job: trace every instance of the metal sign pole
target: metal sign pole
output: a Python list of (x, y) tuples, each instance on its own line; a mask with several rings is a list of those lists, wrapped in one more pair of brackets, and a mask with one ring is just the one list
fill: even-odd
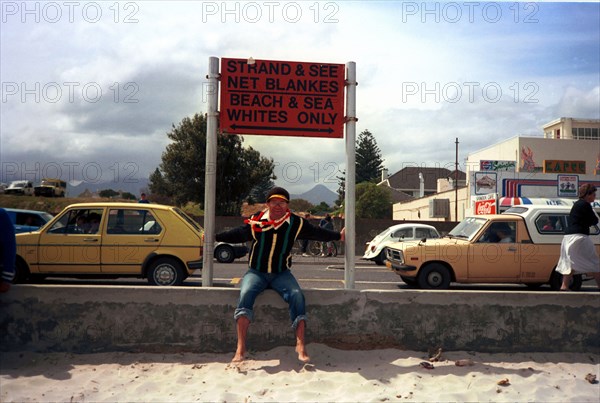
[(345, 273), (344, 277), (346, 289), (354, 289), (355, 284), (354, 281), (355, 237), (355, 169), (356, 117), (356, 62), (348, 62), (346, 66), (347, 70), (346, 83), (346, 168), (345, 191), (345, 199), (344, 203), (345, 211)]
[(216, 184), (217, 154), (217, 136), (218, 114), (217, 107), (218, 103), (219, 69), (219, 59), (215, 57), (209, 57), (209, 73), (207, 77), (209, 83), (207, 95), (208, 107), (207, 116), (205, 178), (204, 213), (204, 240), (203, 259), (202, 282), (202, 287), (212, 287), (213, 283), (213, 261), (215, 229), (215, 206)]

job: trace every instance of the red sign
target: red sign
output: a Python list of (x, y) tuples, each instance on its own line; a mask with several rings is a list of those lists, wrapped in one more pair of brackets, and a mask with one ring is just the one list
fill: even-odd
[(496, 214), (497, 212), (496, 205), (496, 201), (495, 199), (493, 200), (487, 200), (475, 201), (475, 214), (477, 215), (488, 214)]
[(284, 61), (254, 60), (250, 65), (246, 59), (234, 59), (222, 58), (221, 66), (220, 128), (223, 133), (339, 138), (343, 138), (344, 109), (345, 65)]

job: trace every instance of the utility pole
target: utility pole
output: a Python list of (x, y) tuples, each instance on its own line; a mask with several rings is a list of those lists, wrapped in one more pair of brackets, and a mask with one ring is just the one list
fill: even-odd
[(457, 137), (455, 143), (455, 149), (456, 147), (455, 156), (455, 179), (454, 183), (455, 191), (455, 221), (459, 221), (458, 218), (458, 177), (459, 179), (458, 170), (458, 146), (459, 142)]

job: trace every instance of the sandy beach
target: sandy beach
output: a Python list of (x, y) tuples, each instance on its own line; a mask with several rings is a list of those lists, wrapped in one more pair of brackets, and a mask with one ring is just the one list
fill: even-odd
[[(303, 364), (298, 361), (293, 347), (280, 347), (264, 352), (250, 352), (248, 359), (239, 365), (230, 364), (232, 354), (145, 354), (120, 352), (88, 354), (13, 352), (1, 354), (0, 402), (98, 402), (333, 402), (392, 402), (407, 401), (422, 402), (447, 401), (470, 402), (597, 402), (600, 396), (600, 385), (592, 379), (600, 377), (600, 357), (593, 354), (549, 353), (488, 354), (464, 352), (442, 352), (439, 361), (430, 361), (427, 353), (394, 349), (355, 351), (340, 350), (319, 344), (310, 344), (311, 364)], [(434, 367), (428, 370), (425, 363)]]

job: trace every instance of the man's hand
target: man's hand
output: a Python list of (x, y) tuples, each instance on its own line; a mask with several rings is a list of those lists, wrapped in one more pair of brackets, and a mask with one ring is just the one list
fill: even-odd
[(341, 229), (340, 234), (340, 241), (344, 242), (345, 240), (345, 227)]

